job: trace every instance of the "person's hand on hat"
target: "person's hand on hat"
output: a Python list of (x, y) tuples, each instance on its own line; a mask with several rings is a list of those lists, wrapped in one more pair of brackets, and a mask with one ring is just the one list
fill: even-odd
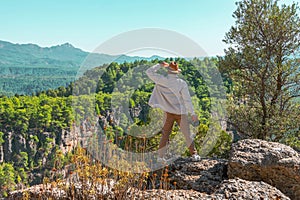
[(166, 62), (164, 61), (160, 63), (160, 66), (163, 67), (168, 67), (170, 65)]
[(199, 121), (198, 117), (199, 116), (195, 114), (191, 116), (192, 118), (193, 123), (194, 122)]

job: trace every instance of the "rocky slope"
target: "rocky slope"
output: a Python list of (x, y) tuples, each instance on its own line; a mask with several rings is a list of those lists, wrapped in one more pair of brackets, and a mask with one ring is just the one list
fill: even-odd
[[(169, 176), (172, 183), (170, 190), (165, 190), (151, 189), (142, 191), (132, 188), (128, 191), (128, 197), (132, 199), (213, 199), (243, 199), (247, 200), (264, 199), (285, 200), (289, 199), (296, 200), (300, 200), (300, 157), (298, 153), (289, 147), (281, 144), (268, 142), (260, 140), (243, 140), (233, 144), (229, 160), (219, 159), (203, 159), (198, 162), (194, 162), (187, 158), (181, 158), (177, 160), (172, 164), (168, 166), (169, 170)], [(31, 194), (32, 199), (37, 199), (46, 194), (57, 199), (67, 199), (71, 198), (58, 189), (46, 189), (41, 184), (22, 191), (16, 191), (11, 193), (9, 199), (21, 199), (26, 194)], [(114, 199), (115, 197), (112, 189), (105, 199)], [(90, 199), (97, 199), (96, 196), (91, 196)], [(75, 199), (80, 199), (81, 197), (77, 195)]]

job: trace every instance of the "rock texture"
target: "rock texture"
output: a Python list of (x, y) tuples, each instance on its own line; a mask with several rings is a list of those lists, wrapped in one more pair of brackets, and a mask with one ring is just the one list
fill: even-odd
[[(149, 185), (148, 189), (142, 191), (135, 188), (130, 188), (123, 199), (155, 199), (171, 199), (182, 200), (189, 199), (194, 200), (198, 199), (209, 200), (221, 200), (225, 199), (236, 200), (259, 200), (263, 199), (270, 200), (300, 200), (299, 177), (299, 155), (291, 148), (285, 145), (258, 140), (244, 140), (233, 144), (229, 160), (219, 159), (202, 159), (201, 161), (195, 162), (188, 158), (180, 158), (166, 168), (156, 171), (158, 177), (160, 177), (160, 173), (166, 173), (167, 168), (169, 183), (168, 190), (154, 189)], [(62, 200), (72, 199), (83, 199), (82, 194), (83, 190), (81, 186), (77, 184), (76, 188), (68, 187), (66, 182), (63, 187), (59, 188), (53, 187), (48, 188), (43, 185), (34, 186), (25, 190), (21, 190), (10, 193), (9, 200), (14, 200), (23, 199), (30, 194), (30, 199), (41, 199), (41, 197), (49, 197)], [(117, 189), (113, 186), (118, 181), (113, 181), (105, 194), (96, 192), (93, 196), (89, 196), (88, 199), (119, 199)], [(161, 188), (156, 184), (156, 188)]]
[(224, 196), (220, 195), (210, 195), (192, 190), (185, 190), (179, 189), (181, 190), (154, 190), (138, 191), (131, 195), (130, 198), (136, 200), (144, 199), (151, 200), (188, 200), (220, 200), (224, 199)]
[(26, 159), (33, 161), (33, 166), (39, 166), (31, 170), (28, 174), (28, 181), (30, 185), (36, 185), (41, 183), (45, 175), (44, 171), (49, 170), (49, 166), (46, 161), (50, 161), (54, 156), (56, 146), (59, 146), (60, 150), (65, 154), (71, 151), (74, 147), (79, 145), (83, 147), (87, 146), (88, 139), (93, 133), (98, 131), (98, 127), (93, 124), (89, 121), (85, 120), (77, 127), (74, 123), (71, 129), (65, 130), (58, 130), (55, 132), (49, 132), (45, 131), (41, 132), (34, 129), (29, 129), (27, 133), (23, 134), (15, 131), (10, 131), (3, 129), (0, 130), (3, 134), (4, 143), (0, 144), (0, 165), (2, 162), (11, 163), (16, 163), (21, 162), (21, 153), (24, 153), (26, 155)]
[(228, 164), (228, 177), (233, 178), (238, 177), (242, 179), (253, 181), (263, 181), (277, 188), (292, 199), (296, 200), (300, 199), (300, 157), (298, 153), (290, 147), (282, 144), (264, 141), (262, 140), (253, 140), (247, 139), (235, 143), (232, 147)]
[[(133, 199), (137, 200), (141, 199), (158, 200), (165, 199), (184, 200), (188, 199), (192, 200), (196, 200), (200, 199), (205, 200), (221, 200), (225, 199), (258, 200), (264, 199), (273, 200), (290, 200), (284, 194), (274, 187), (264, 182), (256, 182), (239, 179), (227, 179), (227, 161), (222, 159), (203, 159), (198, 162), (194, 162), (187, 158), (180, 158), (168, 167), (172, 185), (169, 190), (155, 189), (150, 189), (141, 191), (135, 188), (130, 188), (125, 199)], [(9, 200), (20, 200), (24, 198), (24, 194), (30, 194), (31, 199), (38, 199), (42, 196), (47, 196), (55, 199), (66, 200), (71, 198), (67, 195), (71, 192), (56, 188), (47, 188), (41, 184), (22, 191), (15, 191), (10, 194)], [(105, 198), (99, 198), (102, 199), (116, 199), (113, 189), (105, 194)], [(80, 192), (74, 192), (75, 199), (81, 199)], [(88, 197), (90, 199), (99, 199), (95, 196)], [(77, 186), (77, 191), (81, 191), (80, 186)], [(174, 182), (176, 182), (176, 186), (174, 186)]]
[(223, 180), (227, 179), (227, 161), (222, 159), (203, 159), (199, 162), (193, 162), (188, 159), (179, 158), (181, 159), (176, 160), (173, 164), (169, 166), (169, 171), (170, 175), (169, 176), (174, 183), (175, 180), (177, 189), (194, 190), (204, 193), (210, 194), (214, 192), (216, 186), (220, 184)]
[(290, 198), (274, 187), (266, 183), (262, 182), (247, 181), (240, 179), (228, 179), (227, 172), (228, 164), (227, 160), (221, 159), (203, 159), (199, 162), (193, 162), (189, 159), (180, 158), (171, 165), (169, 167), (170, 178), (176, 182), (176, 190), (170, 190), (173, 191), (182, 191), (178, 193), (176, 192), (171, 193), (176, 196), (175, 197), (180, 199), (183, 195), (187, 195), (192, 199), (199, 197), (198, 199), (235, 199), (250, 200), (271, 199), (278, 200), (276, 199), (286, 200)]
[[(174, 190), (167, 190), (157, 189), (145, 190), (141, 191), (137, 189), (131, 188), (127, 193), (127, 197), (122, 199), (132, 199), (137, 200), (141, 199), (154, 200), (170, 199), (179, 200), (196, 200), (200, 199), (205, 200), (220, 200), (229, 199), (236, 200), (234, 199), (249, 200), (259, 200), (263, 199), (270, 200), (291, 200), (287, 197), (285, 195), (275, 188), (263, 182), (253, 182), (240, 179), (230, 179), (223, 182), (216, 188), (214, 193), (208, 194), (193, 190), (178, 189)], [(67, 195), (71, 193), (55, 187), (46, 187), (43, 185), (38, 185), (32, 187), (25, 190), (12, 192), (7, 200), (21, 200), (27, 197), (32, 200), (37, 199), (55, 199), (59, 200), (80, 199), (84, 199), (79, 192), (73, 192), (72, 197)], [(110, 193), (101, 194), (97, 194), (87, 197), (91, 200), (104, 199), (118, 199), (111, 190)], [(78, 191), (81, 189), (77, 187)]]
[(222, 183), (217, 189), (214, 194), (221, 196), (222, 194), (223, 199), (231, 199), (252, 200), (259, 200), (263, 199), (270, 200), (286, 200), (290, 199), (280, 191), (274, 187), (266, 183), (262, 182), (247, 181), (242, 179), (230, 179), (222, 182)]

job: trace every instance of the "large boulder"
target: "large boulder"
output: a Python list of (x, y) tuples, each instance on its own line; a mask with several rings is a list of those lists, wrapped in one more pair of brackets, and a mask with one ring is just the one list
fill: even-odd
[[(276, 188), (262, 181), (250, 181), (239, 179), (228, 179), (227, 173), (228, 169), (228, 161), (223, 159), (203, 159), (198, 162), (194, 162), (189, 159), (184, 158), (180, 158), (168, 167), (171, 180), (176, 182), (176, 190), (171, 190), (167, 191), (166, 195), (175, 199), (187, 199), (188, 196), (191, 199), (211, 199), (241, 199), (245, 200), (276, 199), (286, 200), (291, 199)], [(149, 191), (145, 192), (149, 194)]]
[(227, 160), (221, 159), (203, 159), (198, 162), (194, 162), (187, 158), (180, 158), (173, 163), (169, 167), (169, 173), (170, 173), (169, 177), (171, 178), (172, 182), (176, 182), (176, 189), (193, 190), (204, 193), (210, 194), (214, 192), (216, 186), (220, 184), (223, 180), (227, 179)]
[(228, 177), (232, 179), (236, 177), (247, 180), (254, 181), (263, 181), (277, 188), (292, 199), (300, 199), (300, 157), (298, 153), (290, 147), (282, 144), (255, 139), (256, 140), (245, 139), (233, 144), (230, 154), (230, 157), (228, 163)]
[(241, 179), (230, 179), (228, 180), (224, 180), (221, 185), (219, 185), (214, 194), (216, 196), (223, 196), (223, 199), (233, 199), (254, 200), (268, 199), (281, 200), (289, 200), (290, 198), (274, 187), (266, 183), (262, 182), (248, 181)]

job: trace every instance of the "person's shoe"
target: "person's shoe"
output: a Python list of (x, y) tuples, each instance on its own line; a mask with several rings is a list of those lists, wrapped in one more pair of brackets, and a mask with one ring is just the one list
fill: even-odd
[(197, 154), (193, 154), (191, 157), (192, 161), (200, 161), (201, 159), (201, 157)]
[(157, 162), (162, 163), (166, 163), (168, 161), (163, 157), (158, 157), (157, 160)]

